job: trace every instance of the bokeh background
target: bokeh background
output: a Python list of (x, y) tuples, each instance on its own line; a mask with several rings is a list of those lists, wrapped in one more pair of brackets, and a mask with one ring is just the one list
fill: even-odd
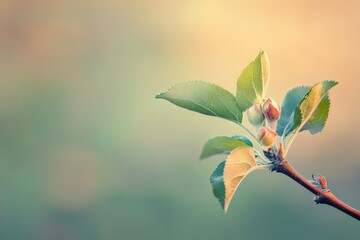
[(178, 82), (196, 79), (216, 83), (235, 93), (235, 82), (242, 69), (256, 56), (260, 48), (266, 50), (271, 62), (271, 83), (267, 93), (280, 103), (289, 89), (298, 85), (311, 85), (321, 80), (334, 79), (341, 83), (331, 91), (332, 107), (325, 131), (312, 137), (309, 133), (301, 133), (287, 157), (300, 172), (309, 177), (314, 173), (326, 175), (332, 191), (348, 204), (360, 209), (359, 103), (360, 71), (360, 4), (356, 1), (225, 1), (203, 0), (195, 1), (67, 0), (59, 1), (37, 0), (1, 0), (0, 6), (0, 239), (119, 239), (123, 240), (144, 239), (357, 239), (360, 233), (359, 222), (328, 206), (318, 206), (312, 202), (312, 195), (284, 176), (263, 171), (257, 171), (248, 176), (235, 195), (228, 213), (224, 215), (217, 201), (212, 195), (209, 176), (223, 157), (216, 157), (200, 163), (198, 159), (203, 143), (212, 136), (241, 134), (242, 130), (232, 123), (178, 108), (164, 101), (155, 100), (154, 96)]

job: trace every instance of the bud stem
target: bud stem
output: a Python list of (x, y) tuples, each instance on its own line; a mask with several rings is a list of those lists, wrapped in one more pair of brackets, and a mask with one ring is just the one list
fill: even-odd
[[(257, 144), (259, 149), (262, 149), (262, 145), (255, 135), (244, 125), (240, 123), (236, 123), (243, 129), (244, 129), (255, 142), (255, 144)], [(259, 151), (260, 154), (263, 159), (267, 159), (263, 153), (262, 151)]]
[(351, 207), (338, 199), (334, 194), (332, 194), (330, 190), (323, 190), (318, 188), (307, 180), (292, 167), (287, 160), (282, 160), (281, 164), (277, 166), (276, 171), (284, 174), (292, 179), (311, 192), (315, 195), (314, 201), (318, 204), (326, 204), (330, 206), (334, 207), (360, 221), (360, 211)]

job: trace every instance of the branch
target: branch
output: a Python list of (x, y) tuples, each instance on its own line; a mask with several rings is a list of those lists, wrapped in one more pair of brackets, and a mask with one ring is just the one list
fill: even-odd
[(324, 190), (318, 188), (307, 180), (292, 167), (287, 160), (282, 160), (280, 164), (273, 170), (284, 174), (292, 179), (314, 194), (315, 194), (314, 201), (318, 204), (326, 204), (330, 206), (334, 207), (360, 221), (360, 211), (349, 206), (341, 201), (333, 194), (328, 189)]

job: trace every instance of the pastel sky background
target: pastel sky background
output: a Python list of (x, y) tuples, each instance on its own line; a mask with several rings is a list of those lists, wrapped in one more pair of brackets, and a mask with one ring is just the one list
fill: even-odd
[(358, 222), (338, 211), (326, 206), (318, 206), (312, 202), (312, 195), (285, 177), (265, 171), (255, 172), (246, 178), (236, 194), (227, 214), (223, 214), (217, 201), (212, 195), (209, 176), (223, 157), (216, 157), (202, 162), (198, 160), (202, 145), (207, 139), (217, 135), (232, 135), (244, 133), (237, 126), (229, 122), (180, 109), (164, 101), (155, 100), (155, 96), (176, 83), (196, 79), (215, 83), (235, 93), (236, 80), (242, 70), (262, 49), (267, 52), (271, 63), (271, 79), (268, 94), (280, 103), (288, 90), (299, 85), (310, 85), (329, 78), (340, 82), (331, 92), (331, 112), (324, 131), (314, 136), (303, 132), (294, 143), (287, 158), (299, 171), (309, 178), (313, 172), (326, 175), (330, 188), (339, 198), (355, 207), (360, 209), (360, 154), (358, 150), (360, 143), (359, 106), (358, 100), (360, 83), (360, 4), (356, 1), (221, 1), (205, 0), (193, 1), (67, 0), (59, 1), (37, 0), (1, 0), (0, 6), (0, 239), (158, 239), (274, 239), (354, 239), (360, 234)]

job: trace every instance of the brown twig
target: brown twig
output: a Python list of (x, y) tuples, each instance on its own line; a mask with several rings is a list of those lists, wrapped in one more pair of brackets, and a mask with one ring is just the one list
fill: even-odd
[(307, 189), (315, 195), (314, 201), (318, 204), (326, 204), (332, 206), (345, 213), (360, 221), (360, 211), (349, 206), (341, 201), (327, 189), (320, 189), (307, 180), (292, 167), (287, 160), (283, 160), (274, 170), (278, 172), (282, 173), (294, 180), (301, 185)]

